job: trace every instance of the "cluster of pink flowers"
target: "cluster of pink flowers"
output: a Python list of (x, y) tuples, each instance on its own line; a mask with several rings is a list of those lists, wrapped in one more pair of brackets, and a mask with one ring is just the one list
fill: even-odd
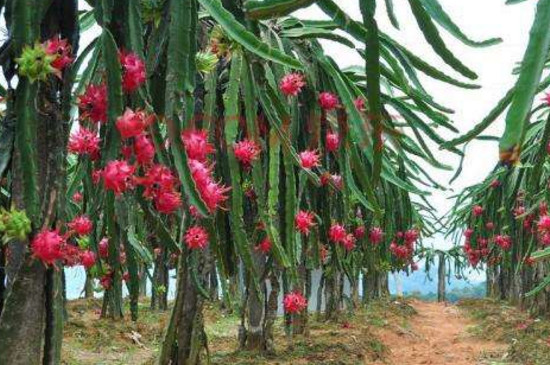
[(160, 164), (156, 164), (147, 169), (144, 177), (139, 179), (139, 183), (144, 187), (144, 197), (153, 200), (155, 208), (161, 213), (166, 214), (170, 214), (174, 212), (182, 205), (181, 194), (178, 190), (178, 180), (171, 170), (165, 166)]
[(328, 233), (329, 239), (333, 243), (342, 245), (347, 251), (351, 251), (355, 248), (356, 238), (353, 233), (348, 233), (346, 229), (342, 224), (335, 223), (330, 226)]
[[(474, 230), (470, 228), (464, 232), (465, 240), (464, 251), (468, 258), (470, 265), (474, 267), (478, 265), (482, 258), (486, 258), (490, 252), (488, 245), (489, 245), (489, 239), (480, 237), (474, 238)], [(475, 242), (475, 244), (472, 243)]]
[(208, 209), (212, 212), (219, 208), (228, 198), (226, 194), (230, 189), (214, 180), (212, 166), (208, 160), (208, 156), (215, 151), (214, 146), (208, 142), (208, 132), (205, 130), (189, 130), (183, 132), (181, 138), (188, 157), (188, 162), (193, 179), (201, 197)]
[(45, 229), (36, 234), (30, 243), (30, 247), (33, 257), (39, 260), (46, 265), (56, 266), (56, 264), (61, 263), (66, 266), (73, 266), (81, 264), (87, 268), (92, 267), (95, 263), (95, 254), (91, 251), (87, 249), (81, 249), (71, 241), (75, 238), (89, 235), (93, 229), (93, 225), (90, 219), (86, 215), (81, 215), (76, 217), (66, 225), (68, 229), (64, 235), (61, 235), (59, 229), (51, 230)]
[(397, 232), (397, 233), (394, 239), (390, 244), (390, 250), (394, 256), (398, 259), (403, 261), (410, 262), (412, 258), (414, 252), (415, 244), (419, 237), (419, 232), (415, 229), (410, 229), (404, 232)]

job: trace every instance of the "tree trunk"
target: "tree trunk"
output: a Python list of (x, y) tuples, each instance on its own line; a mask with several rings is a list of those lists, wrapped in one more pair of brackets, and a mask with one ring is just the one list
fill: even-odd
[(341, 297), (340, 292), (340, 273), (336, 270), (326, 276), (325, 287), (325, 320), (335, 320), (339, 318), (340, 312), (340, 301)]
[[(170, 320), (165, 335), (158, 363), (160, 365), (191, 365), (200, 364), (202, 349), (207, 348), (207, 343), (202, 312), (204, 299), (200, 295), (193, 278), (194, 274), (202, 288), (206, 286), (210, 269), (209, 251), (207, 249), (204, 253), (194, 252), (182, 253), (179, 258), (178, 267), (177, 294)], [(192, 257), (192, 255), (203, 255), (200, 257)], [(192, 260), (199, 261), (194, 265)]]
[(440, 251), (439, 255), (438, 277), (438, 302), (445, 302), (446, 298), (446, 288), (445, 290), (446, 282), (446, 270), (445, 263), (446, 265), (445, 254), (441, 252)]
[[(33, 234), (44, 228), (48, 229), (55, 226), (58, 212), (62, 211), (64, 202), (62, 186), (66, 177), (66, 146), (70, 129), (68, 124), (70, 104), (69, 100), (72, 82), (66, 75), (62, 82), (52, 76), (45, 82), (31, 84), (27, 78), (20, 78), (15, 92), (11, 89), (8, 96), (9, 116), (15, 119), (15, 138), (12, 168), (11, 204), (17, 209), (25, 210), (33, 225)], [(60, 357), (63, 307), (60, 274), (51, 272), (47, 277), (44, 265), (30, 256), (27, 250), (28, 242), (19, 242), (9, 244), (12, 255), (7, 265), (9, 287), (0, 318), (0, 364), (19, 365), (58, 364)], [(40, 26), (31, 20), (32, 16), (30, 9), (40, 8), (36, 0), (12, 1), (12, 13), (20, 15), (15, 22), (7, 24), (11, 31), (16, 26), (26, 34), (15, 46), (13, 57), (19, 56), (23, 43), (30, 45), (38, 39), (44, 40), (58, 34), (69, 39), (75, 55), (78, 51), (78, 6), (76, 0), (53, 0), (46, 12)], [(39, 29), (42, 34), (32, 34)]]
[(162, 248), (160, 252), (155, 259), (154, 267), (152, 288), (151, 305), (151, 309), (157, 309), (163, 311), (168, 310), (168, 295), (169, 275), (169, 271), (167, 263), (167, 253), (166, 249)]
[(84, 288), (84, 297), (87, 299), (93, 298), (94, 290), (94, 280), (86, 270), (86, 278)]

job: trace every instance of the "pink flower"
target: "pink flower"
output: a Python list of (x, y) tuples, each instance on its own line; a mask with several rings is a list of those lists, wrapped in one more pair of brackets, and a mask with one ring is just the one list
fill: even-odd
[(68, 228), (78, 234), (80, 236), (84, 236), (88, 235), (92, 232), (93, 228), (93, 224), (89, 218), (85, 215), (81, 215), (76, 217), (70, 222), (67, 224)]
[(495, 244), (502, 248), (504, 250), (508, 250), (510, 249), (512, 245), (512, 241), (510, 237), (506, 235), (496, 235), (494, 239)]
[(356, 239), (361, 239), (365, 236), (366, 232), (365, 226), (361, 225), (357, 227), (356, 227), (354, 231), (354, 235)]
[(149, 198), (153, 198), (162, 192), (174, 190), (178, 182), (177, 178), (175, 176), (169, 168), (163, 165), (159, 164), (155, 164), (148, 169), (144, 177), (137, 179), (138, 183), (144, 187), (144, 197)]
[(209, 154), (215, 152), (214, 146), (208, 142), (208, 130), (188, 130), (183, 132), (182, 133), (181, 138), (188, 157), (189, 159), (193, 159), (202, 162), (206, 161)]
[(155, 207), (158, 212), (165, 214), (171, 214), (175, 212), (182, 204), (181, 195), (178, 191), (161, 191), (155, 196), (154, 201)]
[(145, 63), (134, 53), (128, 53), (120, 51), (119, 54), (119, 59), (122, 69), (123, 74), (122, 77), (122, 87), (125, 92), (130, 93), (134, 91), (140, 87), (146, 80), (146, 76)]
[(320, 166), (320, 155), (317, 151), (311, 150), (306, 150), (302, 152), (300, 152), (299, 156), (302, 168), (307, 169), (311, 169), (311, 168)]
[(137, 137), (142, 134), (149, 125), (153, 122), (155, 117), (152, 115), (148, 115), (143, 111), (134, 111), (127, 107), (124, 114), (118, 118), (116, 122), (116, 126), (122, 138), (125, 139), (133, 137)]
[(355, 247), (356, 240), (354, 235), (350, 233), (348, 234), (347, 234), (345, 238), (341, 243), (344, 248), (348, 251), (350, 251), (354, 249)]
[(291, 293), (286, 294), (283, 300), (284, 311), (287, 313), (292, 314), (301, 312), (307, 308), (307, 300), (300, 292), (296, 291)]
[(59, 234), (57, 230), (43, 230), (34, 237), (31, 243), (31, 249), (33, 256), (47, 265), (52, 265), (56, 263), (54, 262), (61, 259), (64, 257), (63, 252), (64, 239)]
[(338, 106), (339, 101), (337, 96), (329, 92), (322, 92), (319, 96), (319, 103), (322, 109), (327, 110), (325, 111), (330, 111), (334, 109)]
[(334, 132), (327, 132), (326, 136), (325, 137), (325, 143), (326, 147), (329, 152), (334, 152), (338, 150), (340, 143), (340, 138), (338, 133)]
[(47, 41), (45, 45), (47, 55), (53, 55), (56, 57), (52, 63), (51, 66), (57, 70), (62, 71), (69, 65), (73, 62), (73, 58), (71, 56), (71, 47), (66, 39), (59, 39), (58, 37), (54, 37)]
[(207, 231), (203, 227), (197, 226), (193, 226), (187, 230), (185, 235), (184, 240), (188, 247), (188, 248), (192, 250), (197, 249), (204, 249), (208, 245), (209, 241), (209, 236)]
[(97, 85), (89, 84), (84, 94), (79, 96), (78, 101), (79, 110), (81, 119), (89, 119), (95, 123), (99, 122), (104, 123), (107, 121), (107, 89), (105, 84)]
[(102, 258), (108, 258), (109, 254), (109, 242), (108, 238), (105, 237), (101, 239), (101, 240), (98, 244), (98, 248), (99, 256)]
[(354, 104), (357, 110), (360, 111), (364, 111), (365, 109), (365, 101), (363, 97), (359, 97), (354, 100)]
[(546, 215), (542, 215), (544, 216), (540, 216), (538, 224), (538, 228), (539, 232), (550, 232), (550, 216)]
[(262, 252), (264, 254), (268, 254), (271, 250), (272, 244), (268, 237), (265, 237), (255, 248), (255, 250)]
[(128, 189), (133, 187), (134, 183), (134, 177), (135, 167), (130, 165), (124, 160), (115, 160), (107, 163), (105, 168), (102, 173), (105, 189), (114, 191), (115, 194), (118, 195), (124, 192)]
[(337, 224), (332, 224), (330, 228), (328, 233), (330, 241), (334, 242), (335, 243), (343, 243), (346, 238), (347, 234), (346, 230), (343, 225)]
[(490, 186), (491, 188), (495, 189), (499, 187), (500, 185), (500, 181), (497, 179), (495, 179), (491, 181)]
[(252, 162), (256, 161), (259, 157), (261, 152), (261, 148), (253, 140), (246, 139), (234, 144), (234, 151), (236, 159), (245, 167), (251, 167)]
[(68, 144), (68, 151), (75, 154), (82, 155), (82, 156), (87, 155), (94, 159), (99, 158), (100, 144), (101, 140), (96, 133), (81, 126), (80, 126), (78, 131), (70, 136)]
[(77, 191), (73, 194), (72, 199), (75, 203), (79, 203), (82, 202), (83, 198), (83, 194)]
[(369, 233), (369, 240), (372, 244), (377, 245), (381, 243), (383, 239), (384, 234), (383, 230), (379, 227), (372, 227)]
[(300, 210), (295, 217), (295, 226), (298, 231), (307, 236), (310, 232), (310, 230), (315, 224), (315, 217), (313, 213), (306, 211)]
[(213, 181), (211, 181), (204, 185), (203, 187), (199, 188), (199, 192), (203, 201), (204, 201), (209, 210), (212, 212), (219, 208), (223, 202), (224, 202), (229, 198), (226, 194), (231, 188), (225, 186), (220, 184)]
[(409, 229), (411, 230), (407, 230), (404, 234), (404, 238), (405, 242), (412, 243), (413, 243), (418, 240), (419, 236), (419, 232), (415, 229)]
[(96, 257), (95, 253), (89, 250), (87, 250), (81, 253), (81, 262), (83, 266), (87, 269), (89, 269), (95, 265), (96, 261)]
[(282, 78), (280, 82), (280, 89), (284, 95), (289, 96), (296, 96), (300, 93), (302, 88), (307, 85), (302, 74), (296, 73), (289, 73)]
[(482, 206), (478, 205), (477, 205), (473, 207), (472, 211), (474, 216), (477, 217), (478, 217), (482, 215), (484, 211), (484, 208)]
[(153, 162), (155, 154), (155, 148), (153, 143), (149, 137), (145, 134), (142, 134), (135, 138), (134, 143), (134, 153), (136, 157), (136, 160), (139, 165), (149, 165)]
[(63, 258), (62, 259), (62, 263), (67, 267), (73, 267), (81, 263), (81, 253), (78, 247), (74, 245), (65, 243), (61, 246)]

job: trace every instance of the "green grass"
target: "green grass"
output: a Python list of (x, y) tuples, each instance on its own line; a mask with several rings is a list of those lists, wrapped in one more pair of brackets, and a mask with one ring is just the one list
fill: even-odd
[(465, 309), (476, 321), (478, 325), (472, 328), (471, 332), (475, 335), (485, 339), (506, 342), (509, 346), (506, 362), (487, 362), (487, 364), (496, 365), (504, 364), (509, 365), (546, 365), (550, 364), (550, 321), (545, 318), (533, 318), (526, 312), (501, 302), (489, 299), (482, 300), (467, 300), (460, 302), (460, 306)]

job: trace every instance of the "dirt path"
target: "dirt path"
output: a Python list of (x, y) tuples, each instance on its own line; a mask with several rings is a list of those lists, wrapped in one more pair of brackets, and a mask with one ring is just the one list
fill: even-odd
[(420, 365), (424, 364), (439, 365), (449, 364), (460, 365), (489, 364), (478, 359), (490, 355), (494, 358), (500, 358), (506, 347), (505, 345), (481, 340), (468, 333), (468, 327), (474, 323), (467, 318), (454, 306), (442, 304), (417, 301), (411, 303), (419, 314), (412, 317), (410, 321), (397, 328), (389, 328), (382, 330), (379, 334), (382, 341), (389, 347), (390, 351), (386, 364), (397, 365)]

